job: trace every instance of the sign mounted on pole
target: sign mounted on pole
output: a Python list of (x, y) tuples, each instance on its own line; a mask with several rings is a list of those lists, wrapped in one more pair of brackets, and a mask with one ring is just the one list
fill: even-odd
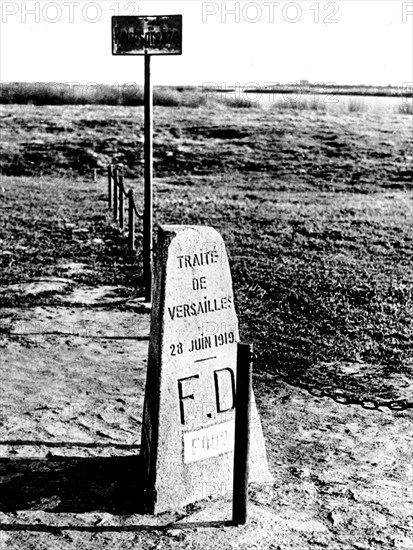
[(153, 267), (152, 256), (153, 234), (153, 217), (152, 204), (153, 192), (152, 188), (153, 172), (153, 89), (151, 79), (151, 55), (180, 55), (182, 51), (182, 15), (163, 15), (161, 16), (112, 16), (112, 55), (143, 55), (145, 60), (144, 79), (144, 190), (143, 237), (143, 276), (145, 288), (145, 300), (150, 304), (152, 293), (152, 275)]
[(182, 15), (166, 15), (162, 16), (112, 16), (112, 51), (113, 55), (181, 55), (182, 51)]

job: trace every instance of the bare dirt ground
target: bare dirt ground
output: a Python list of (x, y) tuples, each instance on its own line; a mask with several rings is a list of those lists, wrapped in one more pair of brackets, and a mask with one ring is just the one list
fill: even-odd
[[(61, 296), (63, 303), (59, 306), (5, 309), (2, 313), (2, 357), (1, 481), (0, 508), (0, 543), (2, 548), (212, 548), (312, 549), (316, 548), (407, 549), (412, 548), (413, 460), (412, 410), (404, 413), (365, 411), (358, 406), (344, 407), (326, 399), (318, 399), (263, 374), (255, 376), (255, 384), (274, 484), (250, 487), (250, 519), (247, 526), (238, 528), (228, 525), (231, 518), (231, 485), (217, 488), (213, 499), (158, 518), (144, 515), (139, 500), (139, 449), (144, 390), (149, 317), (133, 302), (109, 303), (112, 289), (106, 288), (97, 296), (84, 288), (79, 300), (80, 289), (72, 287), (72, 293)], [(46, 285), (45, 281), (20, 286), (20, 290), (35, 293)], [(46, 282), (57, 291), (69, 282), (52, 280)]]
[[(231, 486), (216, 488), (215, 498), (157, 518), (146, 515), (141, 505), (139, 449), (149, 317), (136, 298), (142, 294), (141, 255), (127, 255), (121, 234), (112, 226), (106, 212), (103, 172), (98, 182), (66, 176), (71, 156), (83, 146), (79, 130), (90, 132), (84, 164), (91, 169), (92, 152), (98, 150), (98, 169), (108, 161), (110, 151), (100, 150), (111, 134), (118, 144), (129, 129), (130, 111), (78, 109), (78, 120), (56, 108), (8, 108), (4, 133), (7, 177), (2, 178), (0, 316), (1, 377), (0, 460), (0, 549), (138, 548), (297, 549), (411, 549), (413, 545), (413, 412), (369, 411), (355, 405), (344, 406), (285, 384), (276, 374), (276, 368), (318, 384), (332, 383), (353, 396), (412, 400), (412, 255), (410, 166), (411, 158), (410, 118), (393, 115), (289, 113), (263, 116), (261, 111), (212, 114), (202, 110), (160, 112), (156, 213), (158, 221), (212, 224), (222, 232), (229, 250), (243, 339), (255, 342), (259, 353), (253, 385), (262, 419), (273, 485), (250, 487), (250, 521), (246, 527), (231, 527)], [(131, 158), (136, 143), (133, 138), (123, 149), (112, 142), (111, 149)], [(26, 169), (46, 171), (55, 160), (55, 175), (27, 177)], [(30, 130), (39, 132), (39, 142), (24, 148)], [(139, 193), (141, 183), (130, 182)]]

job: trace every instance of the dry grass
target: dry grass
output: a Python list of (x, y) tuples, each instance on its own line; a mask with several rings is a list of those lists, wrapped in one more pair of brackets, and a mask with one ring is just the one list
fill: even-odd
[[(412, 114), (412, 102), (407, 99), (413, 97), (410, 92), (396, 88), (309, 86), (280, 86), (273, 89), (248, 89), (235, 91), (235, 95), (215, 88), (191, 86), (159, 86), (154, 88), (154, 105), (168, 107), (187, 107), (198, 108), (208, 106), (219, 108), (238, 108), (243, 109), (258, 108), (263, 104), (255, 98), (276, 97), (283, 93), (283, 99), (274, 101), (274, 108), (281, 110), (295, 110), (326, 111), (334, 108), (341, 95), (350, 95), (354, 97), (344, 104), (346, 112), (366, 112), (371, 109), (366, 100), (369, 96), (384, 97), (403, 97), (403, 101), (395, 111), (404, 114)], [(143, 87), (135, 84), (113, 85), (76, 85), (52, 83), (9, 83), (0, 85), (0, 104), (45, 105), (81, 105), (142, 106), (144, 102)]]
[(275, 103), (274, 108), (284, 111), (288, 110), (299, 111), (307, 110), (314, 111), (320, 111), (325, 112), (327, 109), (327, 104), (313, 97), (309, 96), (308, 97), (304, 96), (297, 99), (291, 97)]
[(409, 115), (413, 115), (413, 101), (404, 101), (399, 107), (399, 113)]
[[(133, 84), (116, 85), (73, 85), (53, 83), (13, 83), (11, 84), (3, 84), (1, 88), (0, 103), (5, 104), (40, 105), (103, 105), (142, 106), (144, 102), (144, 87)], [(198, 107), (206, 104), (207, 98), (196, 87), (154, 87), (154, 104), (160, 106), (175, 106)]]
[[(155, 211), (157, 223), (209, 224), (221, 231), (229, 249), (243, 340), (254, 342), (259, 352), (258, 371), (276, 368), (319, 381), (334, 381), (356, 392), (391, 397), (393, 391), (384, 378), (363, 381), (351, 376), (344, 380), (318, 366), (322, 361), (359, 361), (373, 364), (388, 373), (408, 372), (412, 364), (412, 297), (411, 170), (407, 154), (411, 147), (409, 119), (394, 115), (336, 115), (310, 110), (284, 112), (274, 109), (171, 109), (159, 107), (155, 111)], [(142, 197), (142, 142), (137, 140), (142, 127), (142, 109), (122, 107), (6, 107), (3, 128), (3, 179), (2, 210), (7, 212), (0, 227), (3, 255), (2, 283), (9, 283), (39, 275), (60, 275), (58, 264), (63, 258), (90, 264), (89, 282), (94, 284), (119, 283), (130, 286), (131, 294), (141, 292), (140, 254), (133, 258), (125, 253), (124, 242), (107, 223), (104, 198), (105, 185), (104, 168), (109, 161), (123, 163), (127, 169), (127, 185), (134, 187), (138, 197)], [(70, 224), (87, 227), (87, 238), (77, 239)], [(100, 169), (100, 182), (96, 185), (90, 181), (90, 169)], [(93, 238), (103, 238), (105, 244), (95, 245)]]

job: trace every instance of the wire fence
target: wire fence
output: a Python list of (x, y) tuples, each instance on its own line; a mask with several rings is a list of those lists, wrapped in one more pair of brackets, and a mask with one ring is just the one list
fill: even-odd
[[(124, 179), (121, 167), (109, 165), (107, 169), (108, 193), (108, 205), (113, 214), (114, 221), (118, 224), (121, 231), (125, 231), (125, 210), (127, 211), (127, 236), (128, 246), (131, 251), (135, 250), (135, 225), (137, 219), (142, 220), (143, 216), (139, 211), (136, 205), (135, 194), (133, 189), (125, 190)], [(125, 198), (127, 207), (125, 208)]]

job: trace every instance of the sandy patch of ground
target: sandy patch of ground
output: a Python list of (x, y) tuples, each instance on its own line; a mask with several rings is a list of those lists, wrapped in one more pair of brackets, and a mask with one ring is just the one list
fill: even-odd
[[(67, 305), (3, 309), (0, 344), (2, 353), (2, 401), (0, 459), (0, 548), (86, 548), (97, 549), (152, 548), (283, 549), (411, 549), (413, 542), (413, 455), (412, 410), (402, 413), (366, 411), (356, 406), (344, 407), (326, 399), (318, 399), (265, 375), (256, 376), (255, 384), (274, 484), (250, 487), (249, 523), (241, 527), (231, 527), (231, 484), (217, 488), (212, 500), (198, 503), (178, 512), (154, 517), (138, 513), (141, 476), (139, 449), (150, 316), (121, 303), (108, 307), (107, 297), (116, 294), (115, 289), (97, 288), (90, 293), (86, 287), (57, 287), (53, 290), (65, 290), (61, 297), (68, 304), (74, 295), (87, 297)], [(46, 282), (42, 281), (21, 287), (33, 293)], [(360, 370), (360, 365), (343, 365), (343, 370)]]
[(2, 388), (4, 417), (1, 431), (13, 439), (74, 441), (92, 442), (98, 440), (129, 443), (139, 442), (149, 327), (149, 316), (103, 309), (56, 307), (36, 307), (26, 310), (3, 310), (3, 328), (7, 327), (10, 336), (2, 341), (2, 378), (4, 382)]

